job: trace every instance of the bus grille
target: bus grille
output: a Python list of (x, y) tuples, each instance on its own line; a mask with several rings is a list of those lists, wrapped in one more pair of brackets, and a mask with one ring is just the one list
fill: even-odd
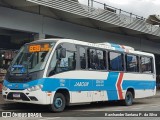
[(23, 93), (19, 93), (20, 94), (20, 98), (13, 98), (13, 94), (17, 94), (18, 92), (11, 92), (7, 95), (7, 99), (12, 100), (14, 99), (26, 101), (30, 101), (30, 99)]

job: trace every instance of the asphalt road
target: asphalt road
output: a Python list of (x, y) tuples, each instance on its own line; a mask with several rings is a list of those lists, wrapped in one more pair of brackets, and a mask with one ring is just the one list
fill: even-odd
[[(156, 120), (160, 119), (160, 118), (156, 117), (154, 117), (152, 116), (156, 116), (156, 111), (160, 111), (160, 92), (159, 90), (155, 96), (142, 99), (138, 99), (134, 100), (134, 104), (131, 106), (123, 106), (118, 103), (120, 102), (104, 102), (91, 104), (85, 105), (80, 105), (67, 107), (64, 112), (60, 113), (53, 113), (48, 110), (48, 106), (36, 105), (29, 104), (13, 103), (4, 102), (0, 94), (0, 112), (9, 112), (26, 113), (24, 112), (31, 113), (40, 113), (42, 116), (43, 117), (38, 119), (41, 120), (54, 120), (52, 119), (59, 120), (70, 120), (75, 119), (79, 120), (83, 118), (80, 117), (87, 117), (87, 119), (97, 119), (97, 117), (102, 117), (98, 119), (115, 119), (118, 117), (105, 117), (105, 113), (122, 113), (128, 113), (128, 111), (134, 111), (131, 113), (137, 113), (137, 114), (143, 111), (151, 113), (149, 120), (150, 119), (154, 119), (152, 120), (158, 119)], [(120, 117), (117, 118), (120, 120), (120, 119), (124, 120), (126, 118)], [(130, 119), (137, 119), (137, 117), (130, 117)], [(139, 119), (146, 119), (146, 117), (140, 117)], [(24, 118), (28, 120), (32, 119), (36, 119), (34, 118)], [(1, 120), (5, 119), (6, 120), (6, 118), (0, 118), (0, 120), (3, 119)], [(12, 118), (12, 120), (16, 119), (18, 118)], [(157, 112), (159, 115), (160, 113), (160, 112)], [(155, 114), (151, 114), (153, 113), (155, 113)], [(128, 118), (127, 116), (126, 119)]]

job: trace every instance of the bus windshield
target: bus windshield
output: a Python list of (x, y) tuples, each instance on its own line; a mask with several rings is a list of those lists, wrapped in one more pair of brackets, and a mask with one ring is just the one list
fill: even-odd
[(10, 70), (12, 74), (23, 74), (39, 71), (44, 69), (46, 63), (48, 58), (51, 51), (51, 48), (56, 44), (53, 42), (51, 43), (33, 43), (25, 45), (21, 48), (19, 52), (13, 61), (10, 67)]

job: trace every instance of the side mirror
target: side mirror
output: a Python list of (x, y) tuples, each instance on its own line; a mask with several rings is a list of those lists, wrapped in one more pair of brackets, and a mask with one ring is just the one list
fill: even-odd
[(61, 48), (57, 50), (57, 59), (64, 58), (66, 57), (66, 49), (65, 48)]

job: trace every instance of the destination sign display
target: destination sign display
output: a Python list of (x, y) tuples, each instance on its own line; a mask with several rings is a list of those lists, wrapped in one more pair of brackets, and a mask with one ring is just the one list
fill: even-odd
[(30, 53), (31, 51), (31, 53), (34, 52), (40, 52), (49, 51), (50, 49), (50, 45), (47, 43), (43, 44), (33, 44), (29, 45), (28, 49)]

